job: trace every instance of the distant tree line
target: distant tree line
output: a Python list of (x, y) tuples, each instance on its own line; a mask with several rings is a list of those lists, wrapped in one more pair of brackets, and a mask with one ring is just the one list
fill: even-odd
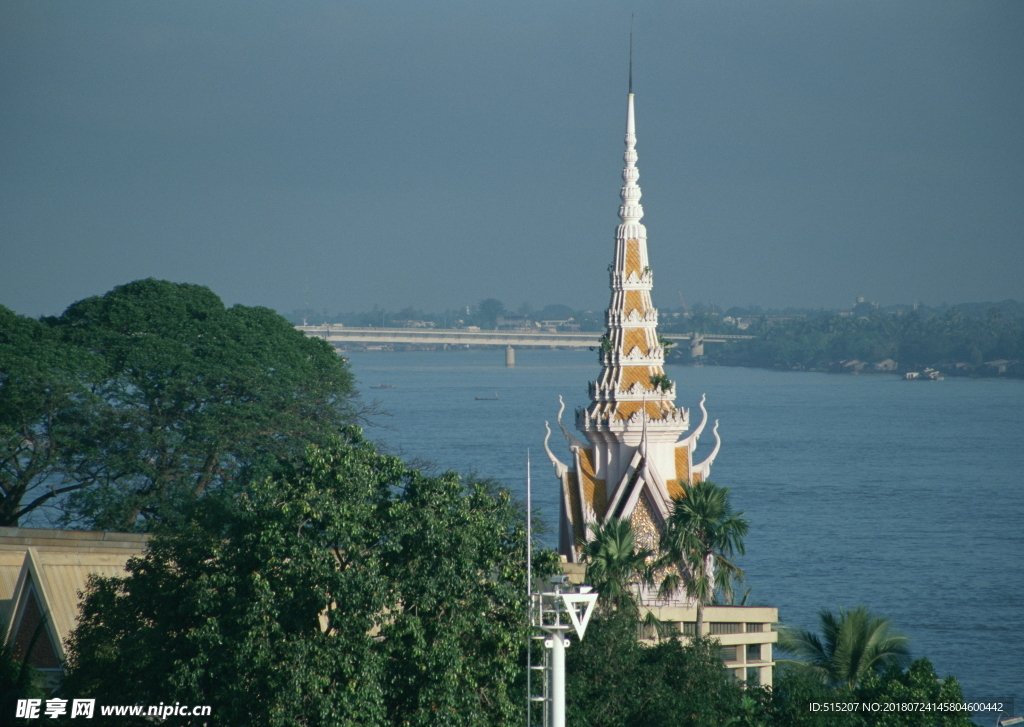
[[(827, 370), (837, 362), (855, 359), (873, 363), (891, 359), (897, 362), (901, 371), (939, 366), (949, 373), (989, 374), (986, 361), (1024, 361), (1024, 304), (1008, 299), (999, 303), (967, 303), (957, 306), (892, 306), (885, 308), (862, 302), (847, 311), (826, 311), (800, 308), (764, 309), (759, 306), (735, 307), (725, 310), (712, 304), (695, 303), (692, 307), (667, 308), (660, 311), (659, 329), (660, 333), (753, 334), (758, 340), (719, 345), (706, 353), (713, 362), (728, 365), (805, 370)], [(513, 316), (530, 321), (572, 319), (581, 331), (596, 332), (605, 330), (604, 310), (576, 310), (564, 305), (549, 305), (537, 312), (525, 304), (512, 314), (499, 299), (487, 298), (474, 306), (432, 314), (410, 307), (394, 312), (379, 308), (363, 313), (330, 314), (307, 309), (292, 311), (292, 323), (336, 323), (361, 327), (400, 326), (415, 322), (426, 322), (439, 327), (465, 327), (496, 328), (500, 317)], [(1024, 375), (1024, 364), (1009, 364), (1005, 375)], [(687, 350), (674, 350), (672, 360), (679, 362), (689, 361)]]
[(756, 335), (756, 339), (732, 344), (714, 356), (719, 363), (771, 368), (828, 370), (830, 363), (852, 359), (874, 362), (890, 359), (898, 362), (900, 370), (913, 370), (925, 367), (938, 367), (955, 373), (957, 363), (966, 364), (963, 373), (982, 371), (983, 363), (998, 360), (1024, 360), (1024, 319), (1005, 319), (994, 308), (991, 316), (981, 319), (962, 315), (955, 307), (940, 316), (927, 317), (914, 311), (899, 315), (875, 310), (865, 316), (844, 316), (829, 314), (774, 323), (760, 318), (744, 332)]
[(604, 330), (604, 311), (575, 310), (566, 305), (552, 304), (536, 311), (526, 303), (515, 310), (508, 309), (502, 301), (494, 298), (487, 298), (474, 305), (438, 312), (429, 312), (410, 306), (394, 311), (375, 306), (371, 311), (340, 313), (332, 313), (326, 309), (319, 311), (307, 308), (293, 310), (288, 319), (295, 324), (319, 325), (325, 323), (357, 327), (399, 327), (413, 323), (428, 323), (437, 327), (456, 328), (474, 326), (484, 329), (495, 329), (503, 316), (534, 322), (571, 319), (585, 331)]

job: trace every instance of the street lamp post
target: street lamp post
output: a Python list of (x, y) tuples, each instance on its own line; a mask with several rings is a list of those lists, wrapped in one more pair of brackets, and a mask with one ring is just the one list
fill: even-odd
[(551, 589), (534, 595), (532, 607), (534, 625), (545, 633), (544, 643), (548, 664), (546, 669), (548, 679), (546, 721), (547, 727), (565, 727), (565, 650), (569, 645), (568, 632), (573, 629), (582, 640), (598, 596), (590, 586), (575, 586), (569, 583), (567, 575), (556, 575), (551, 578)]
[[(569, 646), (568, 631), (574, 628), (579, 639), (583, 638), (598, 596), (589, 585), (573, 586), (565, 574), (551, 576), (549, 590), (533, 593), (532, 558), (532, 508), (529, 450), (527, 456), (526, 500), (527, 520), (527, 551), (526, 555), (528, 616), (531, 630), (538, 629), (544, 632), (544, 637), (532, 632), (527, 647), (527, 727), (532, 727), (533, 703), (545, 703), (544, 727), (565, 727), (565, 648)], [(534, 639), (543, 640), (545, 651), (544, 665), (536, 667), (532, 661), (532, 643)], [(544, 695), (533, 696), (531, 680), (533, 670), (545, 673)]]

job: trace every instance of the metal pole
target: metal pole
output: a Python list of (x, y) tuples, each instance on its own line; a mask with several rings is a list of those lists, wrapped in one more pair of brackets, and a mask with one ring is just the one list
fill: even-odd
[(551, 727), (565, 727), (565, 638), (564, 631), (560, 629), (551, 632), (551, 669), (550, 673), (551, 689), (551, 714), (550, 723)]
[(530, 454), (528, 448), (527, 455), (526, 503), (526, 534), (527, 538), (526, 567), (527, 572), (526, 585), (529, 633), (527, 647), (526, 702), (527, 707), (526, 714), (526, 727), (532, 727), (532, 673), (533, 609), (532, 586), (532, 516)]

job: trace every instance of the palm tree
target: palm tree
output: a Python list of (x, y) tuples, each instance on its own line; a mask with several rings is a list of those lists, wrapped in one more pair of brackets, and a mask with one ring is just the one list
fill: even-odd
[(599, 593), (599, 602), (604, 612), (619, 611), (633, 615), (638, 615), (638, 602), (631, 584), (643, 579), (648, 559), (654, 554), (646, 549), (637, 550), (630, 521), (621, 519), (612, 519), (603, 524), (593, 523), (589, 525), (594, 537), (582, 547), (583, 558), (587, 565), (585, 580)]
[(661, 597), (669, 597), (683, 586), (687, 594), (697, 602), (697, 635), (703, 635), (704, 607), (713, 602), (717, 591), (721, 590), (727, 599), (731, 597), (733, 581), (742, 581), (745, 573), (730, 560), (734, 553), (745, 554), (743, 539), (749, 530), (749, 521), (743, 518), (743, 512), (734, 512), (729, 501), (730, 490), (711, 481), (693, 484), (684, 495), (674, 500), (671, 512), (660, 540), (661, 557), (658, 563), (659, 568), (671, 567), (661, 584), (660, 593)]
[(907, 637), (897, 632), (888, 619), (874, 616), (864, 605), (851, 611), (839, 610), (838, 615), (823, 608), (819, 613), (821, 636), (805, 629), (782, 629), (778, 648), (802, 658), (797, 660), (782, 660), (797, 664), (828, 684), (853, 689), (868, 675), (882, 671), (890, 665), (905, 666), (911, 661)]

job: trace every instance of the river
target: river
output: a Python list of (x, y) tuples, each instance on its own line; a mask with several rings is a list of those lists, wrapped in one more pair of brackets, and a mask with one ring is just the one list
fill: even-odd
[[(677, 404), (691, 409), (691, 423), (699, 422), (699, 398), (705, 392), (710, 417), (719, 419), (723, 445), (711, 478), (732, 489), (732, 502), (751, 521), (746, 554), (738, 561), (745, 570), (752, 601), (778, 607), (782, 622), (816, 629), (818, 609), (866, 605), (909, 635), (914, 656), (928, 656), (941, 676), (956, 675), (969, 701), (1006, 701), (1024, 691), (1024, 380), (949, 379), (939, 382), (906, 382), (894, 375), (838, 375), (717, 367), (667, 366), (668, 375), (677, 382)], [(554, 423), (560, 394), (566, 399), (566, 424), (572, 427), (572, 411), (587, 403), (586, 383), (600, 372), (593, 351), (517, 349), (517, 367), (505, 368), (503, 350), (425, 352), (353, 352), (348, 354), (365, 399), (376, 399), (390, 415), (367, 434), (407, 460), (430, 461), (438, 467), (494, 477), (523, 497), (527, 450), (532, 454), (534, 500), (553, 530), (557, 525), (558, 485), (543, 450), (544, 420)], [(571, 461), (557, 427), (551, 444), (562, 461)], [(714, 444), (709, 425), (696, 456), (701, 460)]]

